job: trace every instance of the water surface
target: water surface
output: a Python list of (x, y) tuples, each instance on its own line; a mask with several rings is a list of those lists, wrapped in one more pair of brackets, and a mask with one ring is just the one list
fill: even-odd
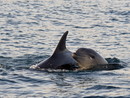
[[(88, 0), (24, 0), (6, 0), (0, 2), (0, 67), (0, 97), (5, 98), (22, 98), (35, 97), (39, 98), (48, 97), (60, 97), (71, 98), (78, 97), (76, 98), (89, 97), (102, 97), (100, 98), (107, 97), (130, 97), (130, 44), (130, 1), (128, 0)], [(113, 60), (116, 58), (120, 61), (125, 62), (126, 67), (122, 69), (105, 71), (95, 71), (91, 72), (85, 71), (77, 72), (67, 71), (63, 72), (55, 71), (40, 71), (29, 69), (30, 66), (48, 58), (53, 52), (60, 38), (65, 31), (70, 31), (67, 40), (67, 48), (73, 52), (82, 47), (91, 48), (95, 50), (99, 53), (104, 57)]]

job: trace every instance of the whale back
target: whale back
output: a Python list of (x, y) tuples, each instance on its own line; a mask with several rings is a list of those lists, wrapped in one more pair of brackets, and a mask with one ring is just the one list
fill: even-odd
[(78, 67), (77, 65), (77, 61), (72, 57), (72, 52), (67, 49), (66, 46), (66, 40), (68, 33), (68, 31), (66, 31), (61, 38), (53, 54), (52, 53), (52, 57), (51, 55), (47, 60), (41, 62), (37, 65), (37, 69), (38, 68), (42, 69), (40, 68), (49, 69), (66, 69), (71, 70), (72, 68), (72, 70)]

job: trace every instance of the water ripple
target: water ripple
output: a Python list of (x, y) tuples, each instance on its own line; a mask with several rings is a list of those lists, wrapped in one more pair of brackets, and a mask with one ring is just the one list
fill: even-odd
[[(130, 41), (129, 25), (130, 21), (129, 0), (113, 0), (115, 1), (107, 0), (85, 0), (60, 0), (22, 0), (24, 1), (16, 0), (3, 0), (0, 4), (0, 46), (1, 44), (0, 51), (0, 97), (5, 98), (14, 98), (19, 97), (23, 98), (30, 97), (55, 97), (59, 98), (64, 97), (69, 98), (73, 97), (84, 98), (103, 98), (107, 97), (112, 98), (121, 98), (119, 97), (129, 98), (130, 87), (129, 83), (130, 75), (130, 63), (129, 59)], [(34, 65), (43, 60), (47, 59), (53, 52), (61, 36), (65, 31), (70, 31), (67, 40), (67, 48), (73, 52), (80, 48), (80, 47), (91, 48), (95, 50), (101, 54), (110, 63), (117, 63), (125, 68), (115, 70), (99, 71), (76, 71), (46, 70), (48, 71), (42, 70), (43, 71), (29, 69), (30, 65)]]

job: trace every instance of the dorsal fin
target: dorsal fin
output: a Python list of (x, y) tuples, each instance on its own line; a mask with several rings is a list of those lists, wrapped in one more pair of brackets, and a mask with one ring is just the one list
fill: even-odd
[(60, 51), (64, 51), (66, 48), (66, 40), (68, 33), (68, 31), (66, 31), (61, 38), (53, 54), (54, 54)]

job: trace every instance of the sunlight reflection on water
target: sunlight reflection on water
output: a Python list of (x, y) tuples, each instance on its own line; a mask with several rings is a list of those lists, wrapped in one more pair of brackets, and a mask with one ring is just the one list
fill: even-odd
[[(130, 72), (129, 67), (130, 63), (129, 59), (130, 59), (129, 53), (130, 47), (130, 30), (129, 26), (130, 22), (129, 0), (113, 0), (115, 1), (107, 0), (102, 1), (100, 0), (63, 0), (23, 0), (0, 0), (0, 46), (0, 65), (6, 65), (7, 68), (0, 67), (0, 91), (1, 97), (11, 97), (9, 98), (18, 97), (70, 97), (93, 97), (97, 96), (106, 97), (129, 97), (130, 85), (129, 86)], [(67, 39), (67, 46), (69, 50), (73, 52), (77, 50), (77, 48), (83, 47), (90, 48), (94, 49), (104, 57), (107, 58), (111, 58), (115, 57), (129, 65), (125, 68), (111, 71), (79, 72), (50, 72), (31, 70), (27, 68), (21, 68), (21, 66), (29, 66), (49, 57), (53, 52), (61, 36), (65, 31), (69, 31)]]

